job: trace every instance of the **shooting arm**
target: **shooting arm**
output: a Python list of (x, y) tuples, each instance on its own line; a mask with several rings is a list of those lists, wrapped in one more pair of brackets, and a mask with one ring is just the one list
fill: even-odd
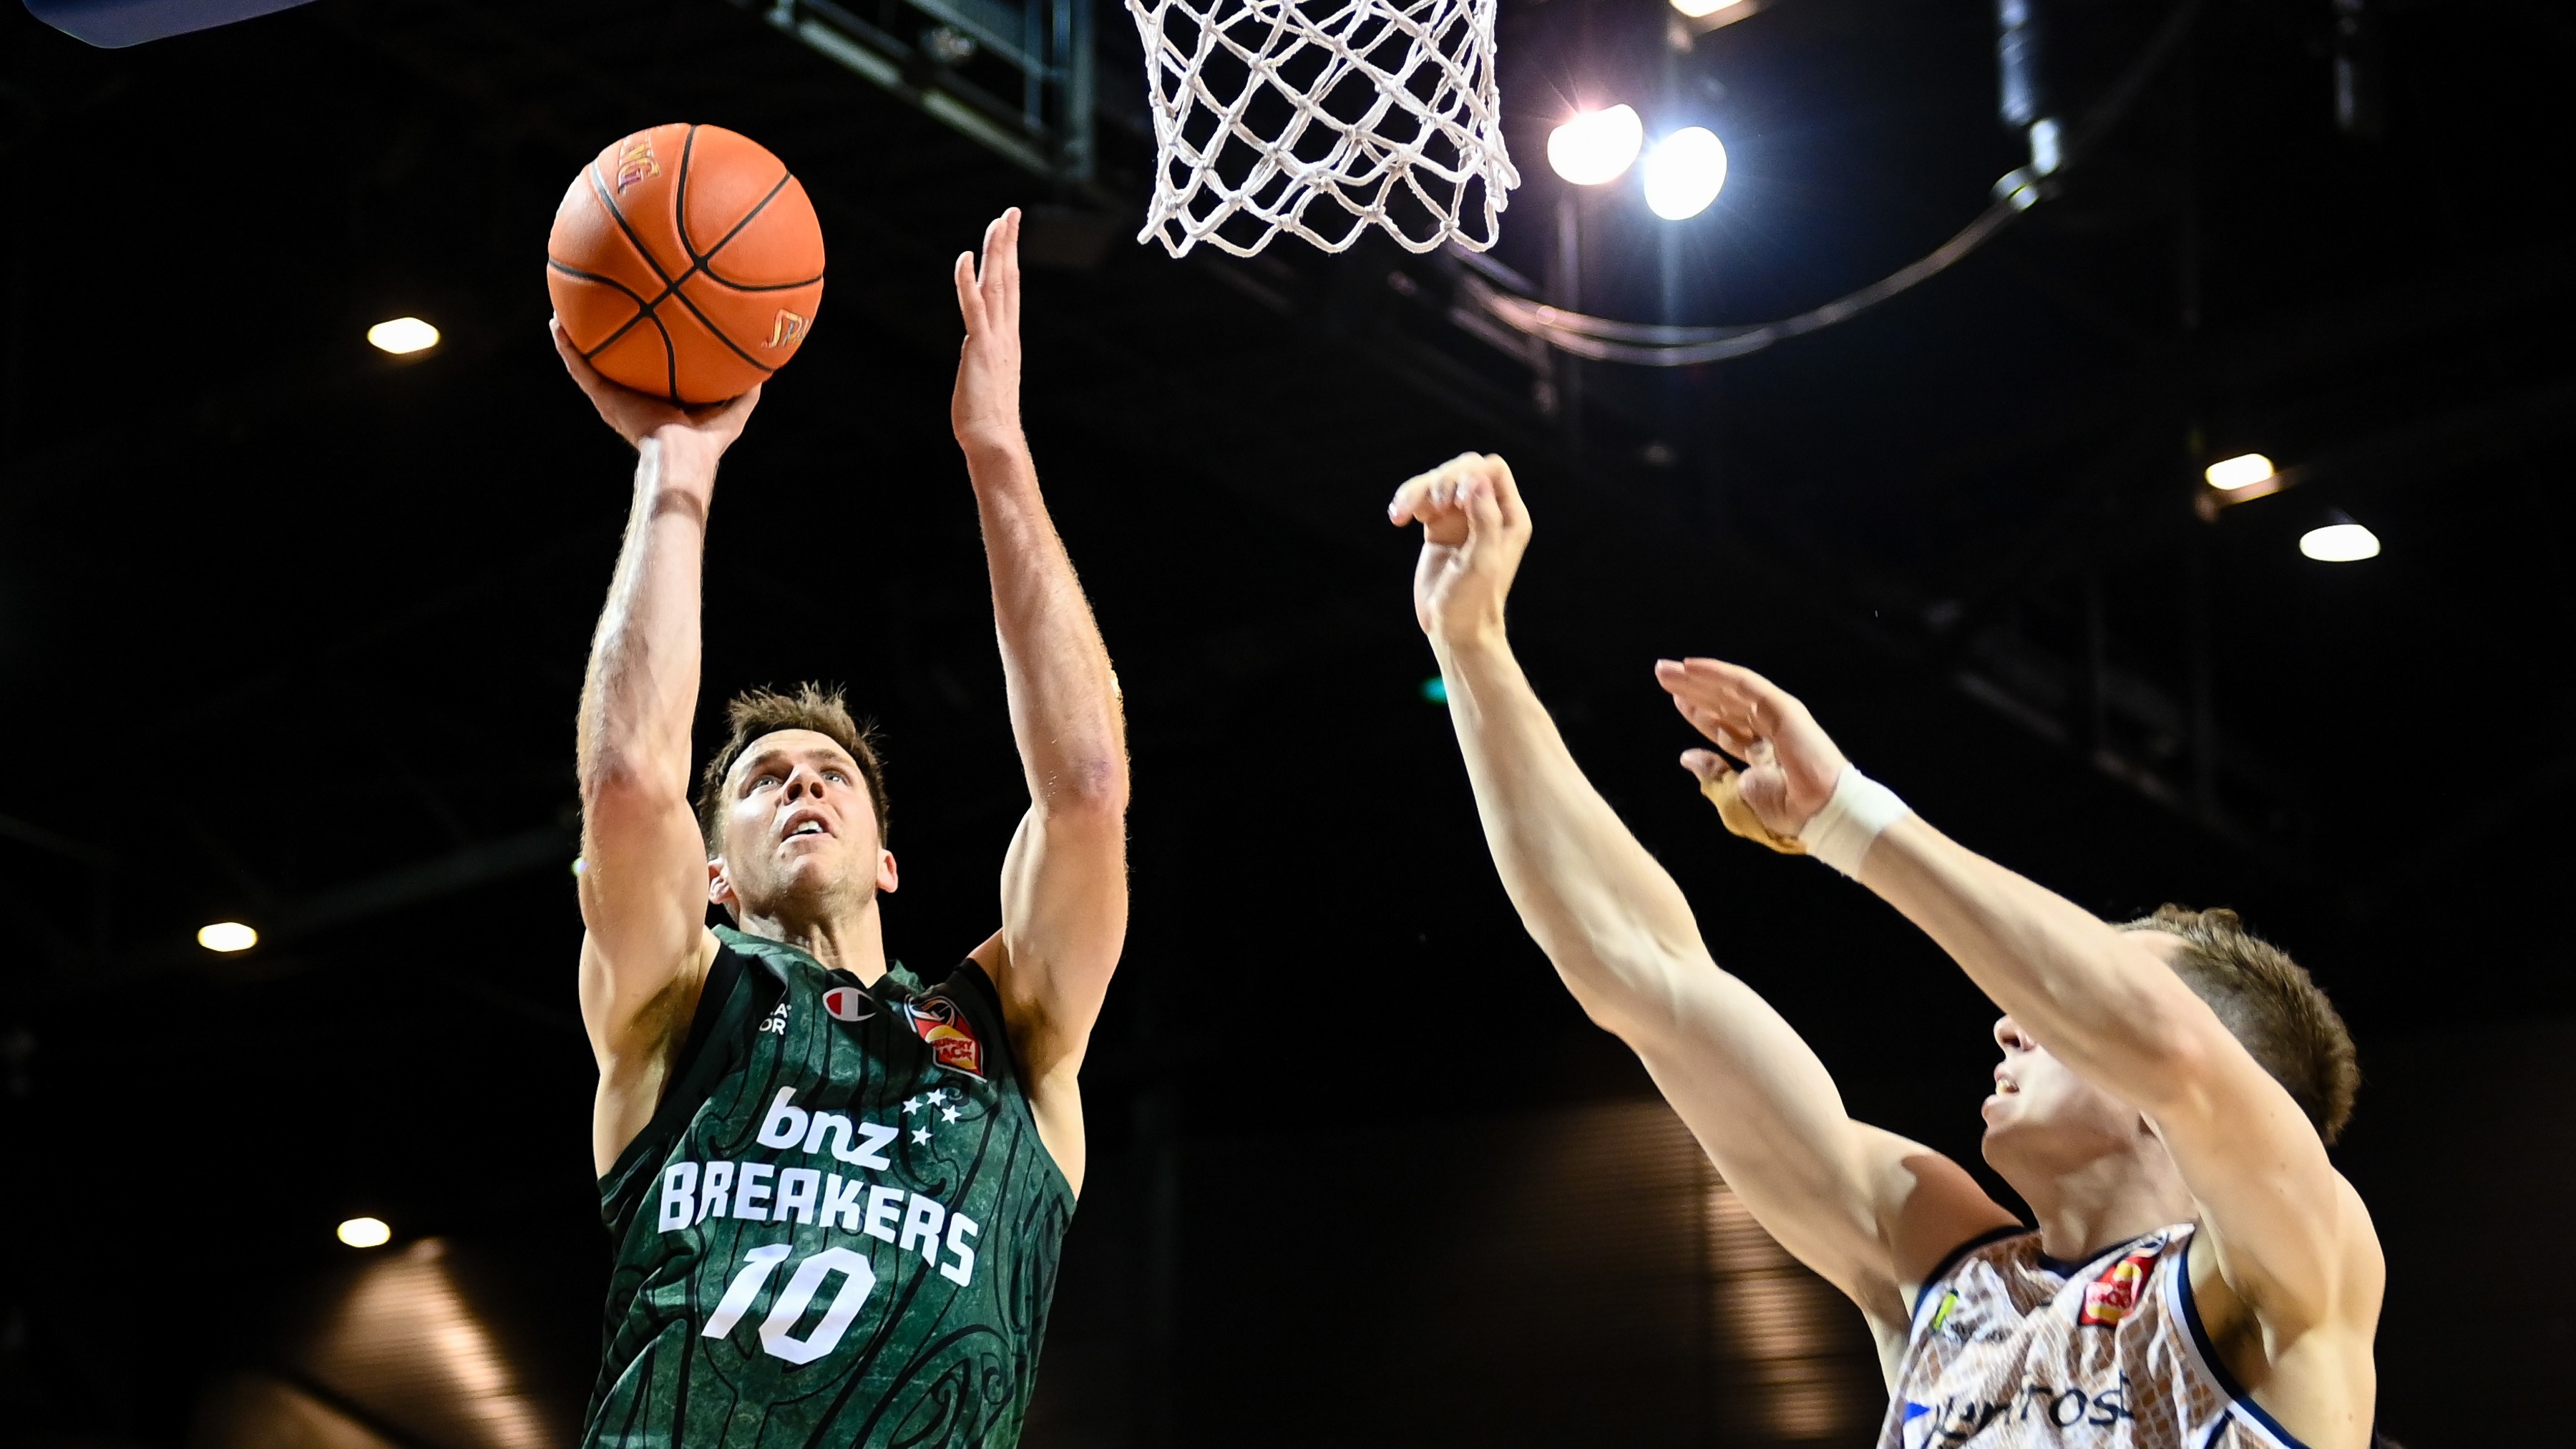
[(581, 994), (584, 1018), (604, 1074), (647, 1068), (667, 1031), (671, 991), (696, 961), (704, 930), (706, 857), (688, 802), (689, 732), (699, 682), (699, 568), (716, 458), (683, 435), (643, 440), (627, 533), (586, 674), (578, 725), (578, 773), (583, 809), (583, 864), (578, 890), (586, 929)]
[(650, 1117), (715, 944), (703, 925), (707, 896), (706, 854), (688, 802), (689, 735), (699, 681), (699, 601), (701, 558), (717, 463), (756, 403), (757, 393), (693, 417), (605, 382), (556, 333), (567, 368), (638, 455), (629, 521), (586, 671), (577, 724), (577, 772), (583, 810), (579, 902), (586, 930), (579, 981), (583, 1018), (602, 1074), (594, 1118), (594, 1163), (603, 1173)]

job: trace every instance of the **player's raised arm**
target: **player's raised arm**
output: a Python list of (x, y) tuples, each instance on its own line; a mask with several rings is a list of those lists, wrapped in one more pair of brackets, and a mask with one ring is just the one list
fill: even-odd
[(1124, 830), (1128, 777), (1120, 697), (1105, 646), (1064, 547), (1047, 513), (1020, 419), (1019, 214), (1015, 208), (988, 227), (980, 272), (971, 254), (958, 257), (954, 279), (966, 331), (952, 404), (952, 425), (969, 467), (987, 552), (1012, 725), (1032, 802), (1008, 850), (1002, 877), (1003, 931), (975, 954), (995, 979), (1044, 1141), (1070, 1183), (1080, 1187), (1084, 1157), (1076, 1074), (1123, 945), (1128, 905)]
[[(1930, 934), (2009, 1017), (2008, 1031), (2025, 1033), (2071, 1069), (2144, 1113), (2173, 1157), (2213, 1247), (2223, 1290), (2200, 1305), (2223, 1339), (2231, 1309), (2249, 1308), (2261, 1329), (2239, 1345), (2222, 1344), (2237, 1372), (2315, 1444), (2358, 1442), (2368, 1434), (2371, 1388), (2370, 1343), (2385, 1270), (2361, 1199), (2331, 1166), (2317, 1124), (2177, 972), (2170, 955), (2178, 940), (2162, 931), (2117, 928), (1944, 836), (1853, 770), (1802, 704), (1754, 672), (1711, 659), (1659, 663), (1658, 675), (1684, 714), (1728, 754), (1751, 762), (1736, 782), (1742, 798), (1774, 837), (1803, 839)], [(1698, 751), (1691, 766), (1705, 778), (1728, 767)]]
[(1826, 1068), (1779, 1014), (1710, 959), (1685, 897), (1585, 779), (1513, 657), (1504, 629), (1504, 602), (1531, 529), (1509, 469), (1497, 458), (1467, 455), (1405, 484), (1388, 510), (1397, 525), (1420, 521), (1425, 536), (1414, 587), (1417, 615), (1434, 648), (1491, 853), (1522, 920), (1591, 1018), (1629, 1043), (1735, 1191), (1782, 1244), (1860, 1303), (1892, 1358), (1909, 1321), (1905, 1290), (1961, 1241), (2011, 1220), (1955, 1164), (1920, 1146), (1850, 1120)]
[(717, 464), (757, 403), (758, 391), (693, 415), (607, 382), (580, 357), (557, 327), (553, 335), (567, 367), (611, 427), (638, 450), (638, 462), (628, 526), (586, 671), (577, 727), (577, 771), (584, 816), (579, 901), (586, 929), (579, 980), (583, 1018), (601, 1073), (594, 1122), (594, 1163), (603, 1174), (653, 1114), (678, 1032), (685, 1029), (714, 944), (706, 929), (708, 855), (688, 802), (690, 731), (700, 677), (700, 565)]

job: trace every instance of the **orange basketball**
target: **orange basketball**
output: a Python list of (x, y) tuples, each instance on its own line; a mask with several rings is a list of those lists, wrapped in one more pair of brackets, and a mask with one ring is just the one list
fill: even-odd
[(608, 379), (689, 407), (740, 396), (784, 366), (810, 331), (822, 294), (825, 257), (819, 222), (805, 190), (773, 153), (739, 134), (714, 126), (667, 124), (631, 135), (607, 147), (574, 181), (559, 209), (549, 241), (548, 284), (557, 316), (574, 346)]

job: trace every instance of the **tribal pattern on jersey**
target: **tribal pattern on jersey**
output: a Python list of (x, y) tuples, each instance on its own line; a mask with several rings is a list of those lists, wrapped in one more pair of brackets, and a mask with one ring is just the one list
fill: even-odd
[(620, 1245), (607, 1308), (606, 1349), (583, 1440), (586, 1449), (1010, 1449), (1019, 1438), (1073, 1195), (1038, 1137), (991, 983), (971, 960), (934, 991), (896, 965), (871, 988), (789, 946), (718, 927), (721, 948), (676, 1078), (654, 1118), (601, 1183), (602, 1214)]
[(2204, 1332), (2192, 1299), (2186, 1255), (2193, 1227), (2183, 1223), (2131, 1241), (2080, 1266), (2044, 1258), (2037, 1234), (2016, 1229), (1970, 1244), (1922, 1290), (1879, 1446), (1887, 1449), (2304, 1449), (2234, 1384)]

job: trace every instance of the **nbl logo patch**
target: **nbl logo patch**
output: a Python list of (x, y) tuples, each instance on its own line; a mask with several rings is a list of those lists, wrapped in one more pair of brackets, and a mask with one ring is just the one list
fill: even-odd
[(875, 1002), (863, 989), (850, 986), (838, 986), (825, 991), (821, 998), (825, 1011), (836, 1020), (851, 1022), (866, 1020), (874, 1014)]
[(2079, 1317), (2079, 1326), (2115, 1327), (2136, 1310), (2145, 1285), (2164, 1244), (2160, 1241), (2124, 1256), (2085, 1287), (2083, 1307)]
[(966, 1015), (945, 997), (931, 996), (901, 1008), (916, 1034), (931, 1047), (937, 1065), (980, 1080), (985, 1076), (981, 1043)]

